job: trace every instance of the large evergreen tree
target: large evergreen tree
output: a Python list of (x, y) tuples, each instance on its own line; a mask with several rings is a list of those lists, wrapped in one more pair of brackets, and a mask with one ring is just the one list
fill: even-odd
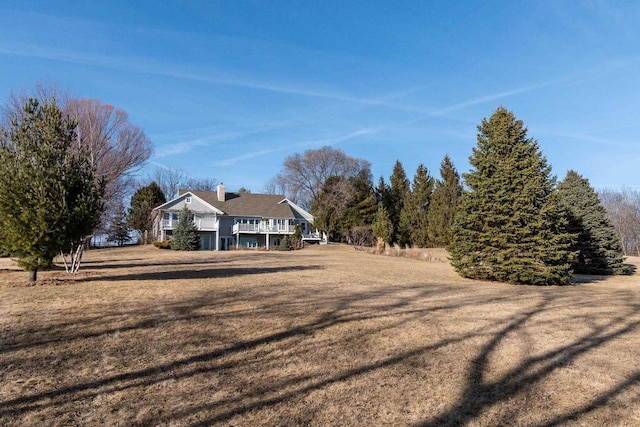
[(13, 256), (19, 258), (19, 265), (30, 272), (29, 281), (36, 282), (38, 269), (52, 267), (53, 258), (59, 253), (77, 245), (98, 226), (103, 209), (104, 180), (95, 179), (95, 167), (90, 163), (88, 154), (80, 147), (73, 148), (76, 136), (76, 124), (63, 115), (53, 98), (50, 103), (30, 99), (8, 127), (0, 132), (0, 246)]
[(193, 221), (193, 216), (190, 210), (185, 206), (180, 212), (176, 226), (173, 232), (171, 243), (171, 248), (175, 250), (180, 250), (189, 251), (198, 250), (200, 246), (200, 240), (197, 234), (197, 228)]
[(429, 246), (428, 231), (428, 217), (427, 217), (434, 186), (434, 180), (424, 165), (420, 164), (416, 171), (410, 191), (406, 195), (402, 209), (400, 213), (400, 224), (399, 222), (400, 235), (408, 237), (408, 243), (414, 246), (421, 247), (425, 247)]
[(441, 164), (440, 171), (441, 178), (436, 181), (429, 208), (427, 215), (427, 232), (430, 245), (436, 247), (446, 247), (451, 242), (452, 234), (451, 229), (453, 225), (457, 208), (458, 201), (462, 193), (462, 187), (460, 183), (460, 177), (453, 164), (449, 156), (445, 156)]
[(577, 254), (573, 264), (574, 272), (588, 274), (621, 274), (625, 272), (623, 261), (623, 253), (621, 244), (603, 206), (594, 190), (586, 179), (571, 169), (558, 187), (571, 214), (570, 221), (571, 231), (577, 234), (577, 239), (573, 247)]
[(522, 121), (516, 119), (512, 112), (500, 106), (489, 119), (484, 119), (478, 129), (477, 144), (470, 159), (472, 169), (464, 176), (468, 190), (461, 199), (454, 226), (452, 243), (449, 247), (452, 264), (461, 275), (472, 278), (502, 281), (518, 284), (532, 284), (541, 285), (570, 283), (572, 276), (570, 264), (572, 258), (571, 243), (574, 236), (567, 231), (567, 212), (555, 187), (555, 179), (551, 174), (551, 168), (540, 151), (536, 140), (528, 137)]
[(407, 196), (410, 190), (410, 181), (408, 180), (402, 164), (398, 159), (394, 166), (390, 179), (390, 183), (388, 193), (388, 198), (385, 205), (389, 215), (390, 220), (393, 226), (393, 233), (391, 242), (403, 245), (408, 243), (410, 238), (400, 226), (400, 214), (403, 208)]
[(348, 178), (352, 189), (345, 215), (345, 228), (348, 230), (354, 227), (370, 225), (373, 223), (377, 209), (377, 200), (374, 193), (371, 174), (369, 170), (367, 169), (362, 171), (354, 177)]
[(139, 231), (144, 243), (148, 243), (149, 239), (148, 232), (152, 229), (153, 223), (153, 209), (165, 203), (166, 201), (165, 195), (157, 183), (154, 181), (148, 185), (137, 190), (133, 195), (130, 202), (130, 206), (127, 223), (130, 228)]
[(332, 176), (327, 179), (318, 195), (313, 201), (311, 208), (311, 212), (314, 217), (314, 227), (325, 232), (330, 240), (335, 240), (339, 238), (341, 226), (341, 218), (346, 205), (344, 190), (347, 184), (343, 178), (336, 176)]

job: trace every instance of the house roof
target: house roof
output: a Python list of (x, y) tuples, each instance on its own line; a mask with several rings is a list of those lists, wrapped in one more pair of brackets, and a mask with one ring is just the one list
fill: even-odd
[(240, 193), (226, 192), (224, 201), (219, 201), (215, 191), (188, 191), (212, 206), (230, 216), (268, 217), (273, 218), (296, 219), (292, 207), (289, 203), (280, 203), (287, 200), (283, 195)]

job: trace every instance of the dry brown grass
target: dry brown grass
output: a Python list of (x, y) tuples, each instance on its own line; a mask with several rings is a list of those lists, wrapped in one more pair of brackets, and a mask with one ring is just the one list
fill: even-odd
[[(146, 247), (89, 251), (79, 275), (71, 278), (60, 271), (39, 273), (43, 284), (27, 288), (25, 273), (12, 270), (5, 260), (0, 266), (0, 425), (472, 425), (640, 425), (640, 275), (620, 277), (579, 277), (580, 285), (565, 287), (528, 287), (470, 281), (459, 278), (444, 260), (445, 252), (434, 253), (430, 261), (372, 255), (341, 246), (323, 246), (292, 252), (261, 252), (181, 253)], [(640, 259), (629, 259), (638, 267)]]

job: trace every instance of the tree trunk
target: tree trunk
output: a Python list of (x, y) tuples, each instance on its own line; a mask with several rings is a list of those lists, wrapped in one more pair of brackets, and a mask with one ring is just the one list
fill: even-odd
[(29, 284), (35, 284), (37, 279), (37, 268), (35, 268), (29, 271)]

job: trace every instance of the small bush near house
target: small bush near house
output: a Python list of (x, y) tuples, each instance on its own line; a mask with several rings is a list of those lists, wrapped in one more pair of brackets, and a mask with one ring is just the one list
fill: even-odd
[(289, 251), (291, 250), (291, 246), (287, 235), (280, 241), (279, 250), (282, 251)]
[(171, 241), (169, 240), (165, 240), (161, 241), (154, 241), (153, 244), (156, 248), (163, 249), (171, 249)]

